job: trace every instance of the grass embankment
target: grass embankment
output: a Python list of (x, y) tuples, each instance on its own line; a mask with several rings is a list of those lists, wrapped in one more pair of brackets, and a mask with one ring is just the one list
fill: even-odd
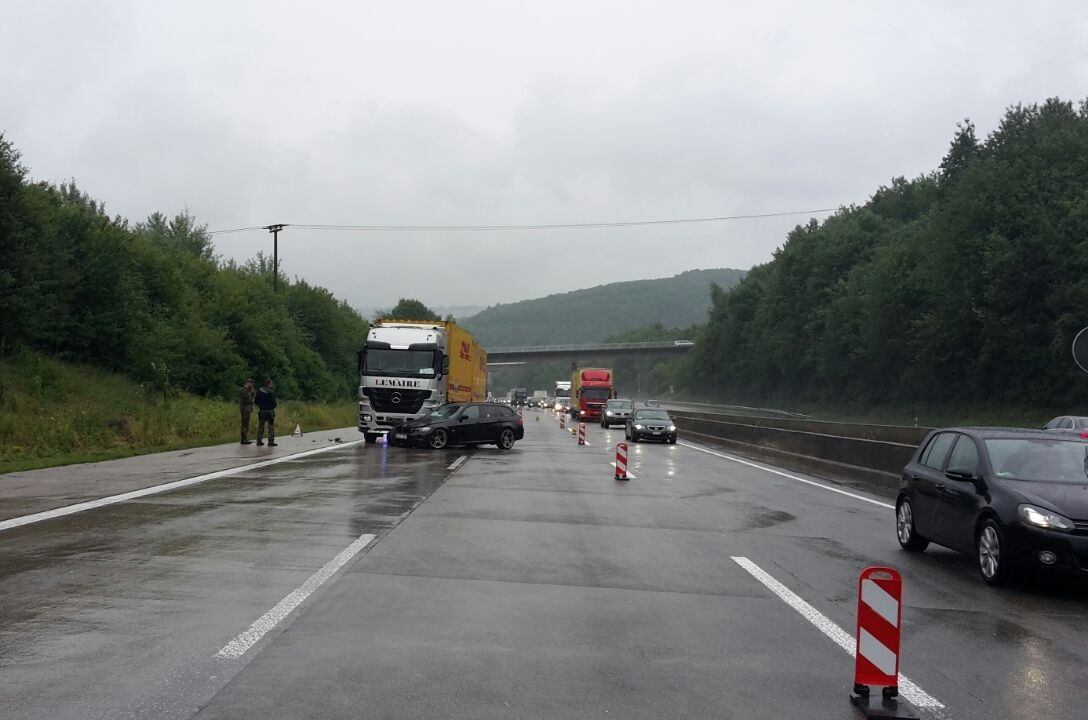
[[(125, 377), (89, 367), (70, 365), (29, 353), (0, 359), (0, 473), (122, 457), (154, 452), (238, 441), (239, 413), (235, 403), (172, 392), (165, 400), (161, 388), (155, 392)], [(277, 430), (285, 435), (298, 423), (307, 431), (355, 426), (358, 405), (350, 401), (335, 404), (281, 401), (277, 413)], [(254, 412), (251, 432), (256, 432), (256, 416)]]

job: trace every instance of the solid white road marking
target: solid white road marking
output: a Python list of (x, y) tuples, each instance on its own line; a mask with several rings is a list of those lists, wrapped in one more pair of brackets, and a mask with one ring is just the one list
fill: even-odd
[(802, 483), (889, 509), (896, 509), (892, 504), (826, 485), (762, 465), (704, 448), (685, 442), (677, 442), (682, 446), (712, 455), (784, 477)]
[(0, 531), (16, 528), (22, 526), (156, 494), (166, 492), (211, 480), (229, 476), (252, 470), (357, 444), (363, 440), (353, 440), (267, 460), (158, 485), (28, 515), (0, 521)]
[[(856, 649), (856, 640), (831, 620), (749, 559), (745, 557), (734, 556), (730, 558), (740, 566), (854, 658)], [(900, 673), (898, 678), (900, 694), (915, 706), (941, 718), (946, 718), (945, 705)]]
[(462, 455), (456, 460), (447, 467), (447, 470), (451, 471), (455, 471), (468, 460), (468, 455)]
[[(628, 469), (628, 470), (626, 474), (628, 478), (633, 479), (637, 479), (637, 476), (635, 475)], [(615, 468), (617, 462), (613, 461), (609, 463)]]
[(371, 542), (376, 536), (372, 534), (363, 534), (293, 591), (226, 645), (217, 653), (217, 657), (228, 659), (238, 659), (288, 615), (310, 595)]

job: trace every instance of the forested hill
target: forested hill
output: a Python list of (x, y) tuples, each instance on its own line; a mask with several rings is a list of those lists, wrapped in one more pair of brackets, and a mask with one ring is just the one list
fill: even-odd
[(712, 282), (723, 288), (731, 288), (744, 277), (746, 271), (733, 269), (690, 270), (670, 278), (621, 282), (529, 300), (492, 306), (473, 316), (460, 320), (485, 347), (563, 343), (599, 342), (618, 333), (656, 323), (671, 327), (692, 325), (706, 320)]
[(1054, 99), (1043, 104), (1009, 108), (996, 130), (980, 142), (970, 122), (960, 126), (938, 171), (912, 180), (896, 179), (862, 206), (845, 208), (821, 224), (814, 222), (793, 231), (770, 263), (755, 267), (732, 292), (716, 293), (711, 316), (690, 359), (689, 385), (725, 397), (925, 406), (933, 403), (1045, 408), (1057, 414), (1086, 412), (1088, 377), (1075, 367), (1069, 350), (1075, 333), (1088, 324), (1088, 107)]
[[(138, 224), (107, 215), (102, 204), (70, 184), (58, 186), (30, 181), (15, 147), (0, 134), (0, 343), (0, 356), (25, 351), (122, 373), (169, 396), (171, 389), (231, 398), (246, 376), (274, 378), (281, 398), (327, 400), (350, 398), (357, 383), (355, 352), (366, 333), (366, 324), (356, 311), (325, 289), (281, 276), (279, 292), (274, 291), (271, 264), (261, 257), (243, 265), (218, 260), (208, 232), (185, 212), (169, 220), (159, 213)], [(0, 402), (4, 396), (4, 379), (0, 377)]]

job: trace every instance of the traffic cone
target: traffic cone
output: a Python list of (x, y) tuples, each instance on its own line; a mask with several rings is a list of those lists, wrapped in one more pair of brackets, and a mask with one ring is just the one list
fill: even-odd
[(296, 424), (296, 426), (292, 432), (291, 435), (295, 437), (302, 437), (303, 433), (301, 429), (299, 424)]

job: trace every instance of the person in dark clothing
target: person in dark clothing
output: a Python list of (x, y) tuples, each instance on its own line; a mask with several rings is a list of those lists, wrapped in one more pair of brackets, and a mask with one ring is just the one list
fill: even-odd
[(248, 438), (252, 413), (255, 401), (255, 396), (256, 392), (252, 378), (247, 378), (241, 389), (239, 397), (241, 444), (246, 445), (253, 443)]
[(256, 445), (264, 446), (263, 438), (266, 425), (268, 429), (268, 446), (276, 446), (274, 435), (275, 409), (278, 404), (273, 390), (274, 386), (272, 379), (266, 379), (264, 385), (257, 391), (255, 402), (258, 409), (258, 428)]

